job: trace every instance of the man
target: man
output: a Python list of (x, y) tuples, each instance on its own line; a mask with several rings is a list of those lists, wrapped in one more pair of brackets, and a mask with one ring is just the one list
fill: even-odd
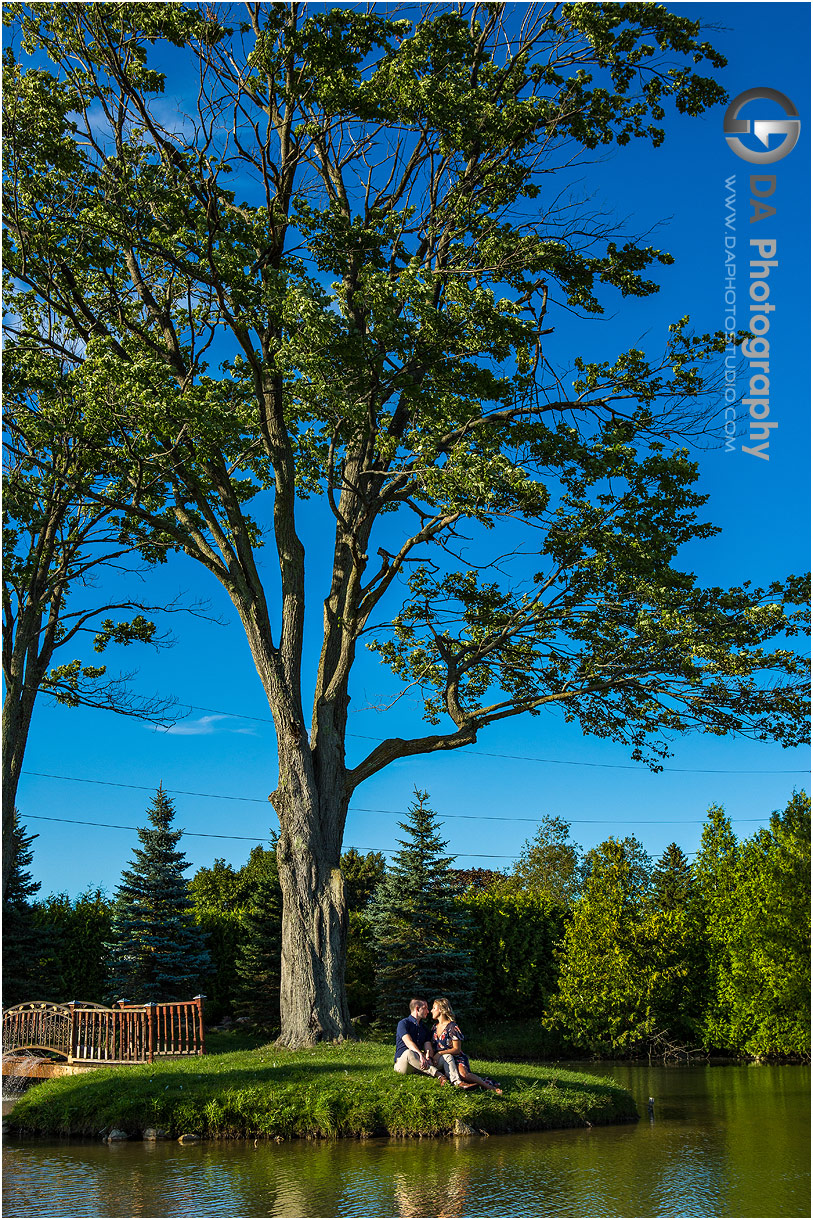
[[(403, 1074), (415, 1072), (429, 1075), (437, 1078), (440, 1084), (446, 1084), (446, 1077), (433, 1065), (431, 1034), (424, 1022), (428, 1014), (428, 1006), (425, 1000), (414, 997), (410, 1002), (410, 1015), (399, 1022), (396, 1031), (396, 1041), (394, 1071)], [(456, 1066), (451, 1056), (442, 1056), (441, 1061), (443, 1067), (453, 1084), (459, 1085), (460, 1077)]]

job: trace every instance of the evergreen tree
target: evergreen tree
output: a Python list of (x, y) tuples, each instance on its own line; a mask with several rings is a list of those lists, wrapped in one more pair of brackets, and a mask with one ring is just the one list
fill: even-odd
[(34, 919), (39, 935), (39, 948), (35, 968), (38, 990), (27, 998), (105, 1002), (108, 993), (109, 947), (112, 931), (113, 902), (99, 888), (87, 890), (72, 900), (67, 893), (49, 895), (47, 899), (34, 905)]
[(196, 912), (229, 912), (239, 909), (243, 904), (243, 897), (240, 881), (240, 870), (236, 870), (222, 858), (216, 858), (212, 868), (201, 866), (187, 884), (191, 899)]
[(417, 790), (405, 822), (398, 824), (408, 837), (397, 840), (401, 846), (366, 910), (371, 923), (376, 953), (377, 1010), (379, 1018), (394, 1019), (405, 1014), (411, 996), (425, 996), (429, 1002), (437, 995), (447, 996), (455, 1009), (471, 1010), (476, 986), (471, 951), (474, 929), (469, 914), (455, 902), (450, 866), (453, 859), (443, 853), (448, 844), (440, 839), (434, 813), (428, 806), (428, 793)]
[(282, 895), (276, 860), (276, 837), (272, 836), (272, 850), (253, 849), (249, 862), (244, 868), (251, 881), (249, 904), (243, 915), (243, 940), (236, 959), (237, 997), (236, 1010), (240, 1016), (247, 1017), (253, 1025), (266, 1029), (278, 1029), (280, 1021), (280, 988), (282, 933)]
[(568, 1039), (594, 1053), (633, 1052), (644, 1047), (656, 1028), (656, 1019), (651, 1010), (650, 984), (653, 972), (650, 967), (651, 943), (646, 931), (646, 902), (652, 865), (641, 843), (631, 836), (621, 841), (611, 838), (590, 851), (586, 858), (587, 870), (581, 895), (576, 903), (559, 952), (561, 965), (558, 994), (554, 997), (544, 1021), (550, 1028), (561, 1024)]
[(688, 904), (693, 886), (692, 868), (685, 854), (679, 846), (673, 842), (667, 847), (653, 870), (652, 879), (652, 895), (654, 903), (661, 911), (683, 909)]
[(131, 867), (123, 872), (121, 882), (116, 892), (112, 928), (110, 980), (112, 999), (123, 997), (138, 1002), (187, 999), (200, 988), (202, 979), (211, 964), (202, 931), (195, 925), (191, 901), (183, 874), (189, 866), (183, 853), (176, 849), (183, 831), (170, 829), (175, 815), (174, 804), (160, 786), (148, 814), (151, 827), (137, 830), (142, 847), (135, 849)]
[(652, 1049), (667, 1052), (668, 1047), (696, 1046), (700, 1040), (708, 967), (708, 957), (702, 920), (698, 917), (696, 885), (692, 866), (681, 848), (674, 841), (666, 848), (653, 871), (645, 925), (649, 947), (650, 991), (652, 1008), (658, 1027)]
[(33, 852), (30, 847), (38, 834), (26, 835), (24, 826), (19, 822), (19, 812), (15, 808), (11, 845), (11, 856), (10, 873), (4, 900), (7, 906), (20, 908), (31, 905), (29, 901), (40, 888), (40, 883), (33, 880), (29, 867), (33, 861)]
[(718, 943), (717, 969), (709, 1023), (714, 1045), (738, 1053), (744, 1051), (758, 1058), (771, 1055), (810, 1055), (810, 801), (805, 793), (795, 793), (784, 811), (774, 812), (768, 825), (740, 845), (728, 919), (724, 920), (718, 908), (710, 903), (710, 932)]
[(340, 866), (344, 880), (345, 896), (348, 912), (348, 929), (345, 974), (345, 985), (350, 1013), (355, 1017), (372, 1013), (376, 1005), (375, 973), (376, 969), (376, 952), (372, 926), (367, 911), (368, 904), (377, 886), (384, 880), (386, 863), (383, 853), (373, 851), (363, 854), (352, 846), (341, 855)]
[(459, 900), (470, 914), (475, 926), (475, 934), (472, 941), (472, 955), (476, 973), (478, 1006), (484, 1017), (494, 1020), (537, 1019), (549, 1003), (559, 981), (556, 951), (561, 943), (568, 916), (567, 910), (540, 890), (507, 889), (501, 884), (497, 887), (469, 888)]
[(372, 926), (366, 911), (351, 910), (349, 912), (345, 981), (348, 1003), (353, 1019), (363, 1016), (369, 1017), (376, 1009), (376, 950)]
[(33, 909), (30, 900), (40, 887), (40, 883), (34, 881), (29, 868), (33, 860), (32, 844), (37, 835), (27, 835), (15, 808), (10, 843), (10, 860), (3, 909), (3, 947), (2, 978), (4, 1007), (9, 1007), (29, 999), (49, 998), (37, 994), (36, 961), (41, 939), (35, 924)]
[(707, 810), (707, 820), (702, 833), (700, 847), (694, 862), (698, 915), (702, 922), (707, 949), (708, 963), (703, 1023), (703, 1041), (708, 1049), (733, 1050), (732, 1029), (732, 997), (730, 993), (732, 966), (732, 946), (736, 933), (741, 846), (722, 806), (714, 804)]

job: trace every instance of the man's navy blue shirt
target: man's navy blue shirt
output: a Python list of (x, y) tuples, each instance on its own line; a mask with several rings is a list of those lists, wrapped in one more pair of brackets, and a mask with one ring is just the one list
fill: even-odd
[(422, 1052), (425, 1044), (431, 1037), (430, 1030), (422, 1023), (411, 1015), (402, 1019), (398, 1024), (396, 1034), (395, 1063), (403, 1052), (409, 1049), (403, 1040), (405, 1034), (411, 1037)]

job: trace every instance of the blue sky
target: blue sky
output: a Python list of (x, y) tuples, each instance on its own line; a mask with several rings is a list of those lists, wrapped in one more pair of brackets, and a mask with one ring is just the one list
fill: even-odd
[[(699, 455), (702, 488), (710, 497), (704, 516), (723, 528), (716, 538), (683, 551), (680, 561), (707, 584), (763, 583), (808, 567), (809, 377), (809, 6), (805, 3), (730, 3), (669, 6), (719, 28), (705, 35), (730, 61), (720, 78), (731, 96), (763, 85), (788, 94), (800, 110), (803, 133), (793, 153), (767, 170), (754, 170), (729, 149), (722, 133), (723, 106), (696, 120), (669, 114), (667, 142), (659, 150), (638, 142), (578, 171), (582, 187), (635, 231), (655, 229), (648, 241), (673, 253), (676, 265), (656, 271), (663, 289), (654, 299), (613, 301), (606, 317), (561, 330), (568, 351), (599, 359), (634, 345), (661, 352), (667, 323), (688, 312), (698, 332), (724, 326), (726, 180), (735, 177), (738, 293), (745, 314), (749, 238), (776, 239), (778, 265), (771, 273), (771, 418), (776, 420), (768, 462), (725, 447), (723, 440)], [(101, 886), (112, 892), (137, 840), (135, 830), (76, 824), (83, 821), (133, 827), (143, 823), (152, 792), (160, 782), (174, 796), (187, 857), (196, 868), (221, 855), (237, 867), (277, 822), (266, 797), (276, 783), (276, 753), (270, 716), (241, 631), (221, 587), (181, 556), (150, 577), (148, 597), (204, 596), (229, 627), (172, 623), (179, 643), (161, 654), (132, 650), (107, 657), (111, 669), (139, 667), (138, 689), (174, 693), (191, 711), (169, 732), (101, 711), (55, 707), (40, 698), (34, 718), (18, 800), (23, 822), (35, 834), (33, 871), (45, 894)], [(508, 867), (546, 812), (570, 821), (574, 839), (587, 848), (610, 835), (636, 834), (655, 857), (674, 839), (689, 854), (698, 846), (705, 810), (713, 802), (724, 804), (741, 838), (751, 834), (806, 781), (807, 752), (741, 740), (695, 736), (677, 739), (665, 772), (652, 774), (611, 741), (588, 738), (555, 712), (505, 721), (482, 733), (476, 748), (401, 761), (358, 788), (351, 805), (344, 844), (362, 849), (392, 850), (414, 786), (427, 790), (460, 866)], [(383, 736), (421, 731), (420, 711), (408, 696), (389, 707), (396, 693), (391, 676), (366, 654), (361, 659), (351, 702), (349, 761), (358, 761)], [(303, 507), (302, 532), (311, 551), (310, 623), (318, 629), (324, 585), (318, 578), (326, 528), (325, 507), (313, 500)], [(749, 173), (776, 173), (775, 216), (749, 226)], [(778, 118), (777, 107), (752, 103), (746, 116)]]

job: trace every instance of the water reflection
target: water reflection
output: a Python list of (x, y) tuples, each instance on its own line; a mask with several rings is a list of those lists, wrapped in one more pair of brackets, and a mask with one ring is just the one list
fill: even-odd
[(415, 1175), (399, 1172), (394, 1175), (393, 1186), (395, 1205), (395, 1214), (402, 1217), (415, 1217), (435, 1214), (440, 1217), (462, 1216), (467, 1210), (471, 1175), (469, 1170), (453, 1165), (451, 1161), (442, 1175), (432, 1175), (417, 1182)]
[(52, 1145), (8, 1142), (5, 1155), (4, 1214), (8, 1216), (302, 1217), (465, 1216), (809, 1216), (809, 1070), (805, 1068), (661, 1068), (596, 1065), (596, 1074), (611, 1074), (633, 1091), (644, 1115), (648, 1095), (656, 1098), (655, 1121), (615, 1127), (501, 1136), (412, 1141), (387, 1140), (261, 1144), (227, 1142), (182, 1146), (176, 1144)]

